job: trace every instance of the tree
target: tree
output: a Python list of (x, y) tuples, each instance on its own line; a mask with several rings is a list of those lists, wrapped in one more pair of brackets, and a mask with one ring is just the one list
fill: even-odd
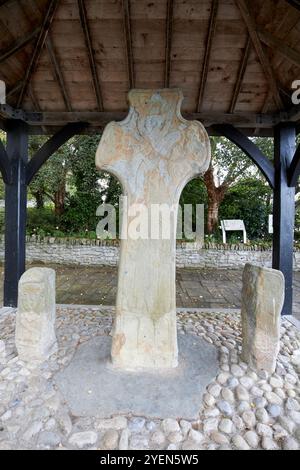
[(272, 190), (267, 182), (261, 178), (253, 177), (244, 178), (231, 186), (225, 196), (220, 206), (220, 217), (223, 219), (240, 219), (244, 220), (247, 235), (249, 239), (265, 239), (268, 235), (268, 216), (271, 211), (271, 202)]
[[(50, 157), (49, 159), (38, 172), (30, 184), (29, 188), (32, 195), (36, 200), (36, 204), (38, 208), (43, 208), (45, 197), (49, 198), (53, 202), (56, 215), (63, 215), (65, 208), (66, 195), (67, 193), (66, 188), (68, 175), (70, 171), (70, 166), (72, 151), (73, 139), (71, 139)], [(42, 146), (46, 139), (45, 137), (37, 136), (31, 136), (29, 142), (29, 156), (32, 157), (37, 150)]]
[[(206, 186), (208, 198), (207, 225), (207, 232), (211, 234), (215, 231), (218, 225), (219, 213), (220, 205), (229, 189), (233, 184), (243, 178), (253, 177), (258, 178), (262, 178), (257, 168), (245, 154), (233, 143), (223, 137), (211, 137), (212, 159), (209, 167), (203, 178)], [(253, 140), (270, 159), (273, 155), (272, 149), (274, 144), (271, 139), (257, 138)]]

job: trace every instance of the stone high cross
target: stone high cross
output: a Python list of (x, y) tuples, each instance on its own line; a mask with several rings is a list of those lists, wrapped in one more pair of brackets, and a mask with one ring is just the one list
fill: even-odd
[[(210, 145), (208, 136), (202, 124), (196, 121), (187, 121), (179, 114), (183, 97), (179, 89), (163, 89), (161, 90), (133, 90), (129, 92), (130, 112), (123, 122), (111, 122), (106, 126), (96, 154), (96, 164), (99, 169), (107, 171), (116, 176), (122, 184), (123, 193), (127, 198), (128, 212), (123, 217), (122, 237), (124, 237), (124, 225), (129, 231), (130, 221), (130, 206), (140, 203), (150, 210), (152, 205), (166, 204), (173, 209), (173, 218), (177, 220), (177, 209), (181, 192), (188, 181), (206, 171), (210, 160)], [(147, 368), (169, 368), (177, 366), (178, 358), (176, 324), (175, 256), (176, 248), (176, 223), (172, 223), (170, 231), (170, 237), (164, 240), (162, 236), (145, 239), (129, 236), (121, 240), (116, 313), (114, 328), (112, 350), (112, 361), (115, 366), (126, 369)]]

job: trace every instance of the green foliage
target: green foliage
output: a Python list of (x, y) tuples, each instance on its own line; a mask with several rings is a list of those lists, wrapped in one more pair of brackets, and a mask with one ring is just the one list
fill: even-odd
[[(96, 237), (95, 230), (99, 219), (96, 215), (96, 209), (102, 201), (112, 204), (116, 207), (118, 221), (118, 204), (122, 189), (118, 180), (113, 176), (105, 172), (98, 172), (95, 166), (95, 154), (100, 138), (99, 134), (92, 136), (76, 136), (59, 149), (40, 170), (30, 185), (29, 198), (34, 198), (43, 208), (28, 208), (27, 232), (31, 234), (57, 236)], [(249, 239), (268, 239), (267, 226), (268, 214), (272, 213), (271, 206), (271, 191), (259, 171), (240, 149), (223, 137), (211, 137), (213, 159), (212, 162), (215, 185), (219, 187), (224, 184), (226, 188), (224, 199), (220, 206), (219, 219), (230, 218), (244, 219)], [(180, 204), (204, 204), (207, 215), (208, 194), (203, 178), (195, 178), (186, 185), (180, 197)], [(268, 158), (273, 159), (273, 139), (253, 138), (254, 141)], [(30, 159), (49, 137), (32, 136), (30, 140), (29, 153)], [(58, 192), (62, 193), (64, 211), (60, 214), (54, 212)], [(221, 232), (218, 228), (215, 233), (206, 240), (221, 241)], [(296, 228), (300, 226), (300, 201), (296, 213)], [(4, 227), (4, 211), (0, 209), (0, 232)], [(4, 185), (0, 178), (0, 199), (4, 199)], [(228, 237), (231, 242), (239, 240), (234, 232)], [(300, 231), (296, 232), (296, 237), (300, 238)], [(192, 217), (195, 223), (195, 210)], [(6, 135), (1, 135), (2, 141)]]
[[(244, 220), (247, 234), (250, 239), (264, 238), (268, 236), (268, 216), (271, 212), (270, 202), (272, 192), (269, 186), (260, 179), (254, 178), (248, 178), (240, 181), (229, 189), (229, 190), (220, 206), (220, 219), (240, 219)], [(231, 239), (233, 239), (234, 234), (231, 234)]]
[(59, 229), (59, 222), (58, 218), (51, 207), (39, 209), (35, 208), (27, 208), (27, 232), (29, 235), (50, 236), (59, 236), (58, 233), (62, 233)]

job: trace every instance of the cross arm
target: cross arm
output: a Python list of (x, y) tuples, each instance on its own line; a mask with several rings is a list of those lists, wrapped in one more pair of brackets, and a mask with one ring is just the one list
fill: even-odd
[(263, 174), (272, 188), (274, 188), (274, 168), (272, 164), (268, 159), (255, 144), (251, 140), (238, 130), (234, 126), (226, 124), (217, 124), (212, 126), (217, 133), (227, 138), (241, 149), (253, 162), (260, 170)]
[(65, 126), (59, 131), (55, 134), (37, 151), (33, 157), (29, 162), (27, 166), (26, 181), (28, 185), (32, 180), (35, 175), (42, 166), (50, 157), (57, 150), (72, 137), (77, 134), (81, 132), (88, 124), (83, 122), (78, 122), (76, 123), (70, 123)]
[(300, 144), (299, 144), (292, 160), (288, 171), (288, 183), (290, 187), (292, 187), (296, 186), (298, 178), (300, 174)]
[(10, 161), (5, 148), (1, 140), (0, 141), (0, 171), (1, 171), (4, 183), (8, 184), (11, 182), (10, 165)]

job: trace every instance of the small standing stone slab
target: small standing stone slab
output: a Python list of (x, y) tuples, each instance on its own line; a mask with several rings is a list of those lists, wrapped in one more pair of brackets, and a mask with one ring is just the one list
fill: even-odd
[(40, 363), (44, 361), (57, 350), (57, 345), (55, 333), (56, 302), (55, 299), (55, 270), (46, 268), (31, 268), (24, 273), (19, 282), (19, 288), (18, 307), (16, 323), (16, 332), (15, 336), (17, 351), (21, 360)]
[(263, 369), (271, 373), (275, 371), (276, 365), (276, 361), (279, 350), (280, 342), (280, 320), (281, 312), (284, 300), (284, 276), (280, 271), (273, 269), (255, 266), (256, 265), (246, 264), (243, 273), (242, 306), (241, 312), (242, 318), (242, 357), (245, 362), (258, 370)]

